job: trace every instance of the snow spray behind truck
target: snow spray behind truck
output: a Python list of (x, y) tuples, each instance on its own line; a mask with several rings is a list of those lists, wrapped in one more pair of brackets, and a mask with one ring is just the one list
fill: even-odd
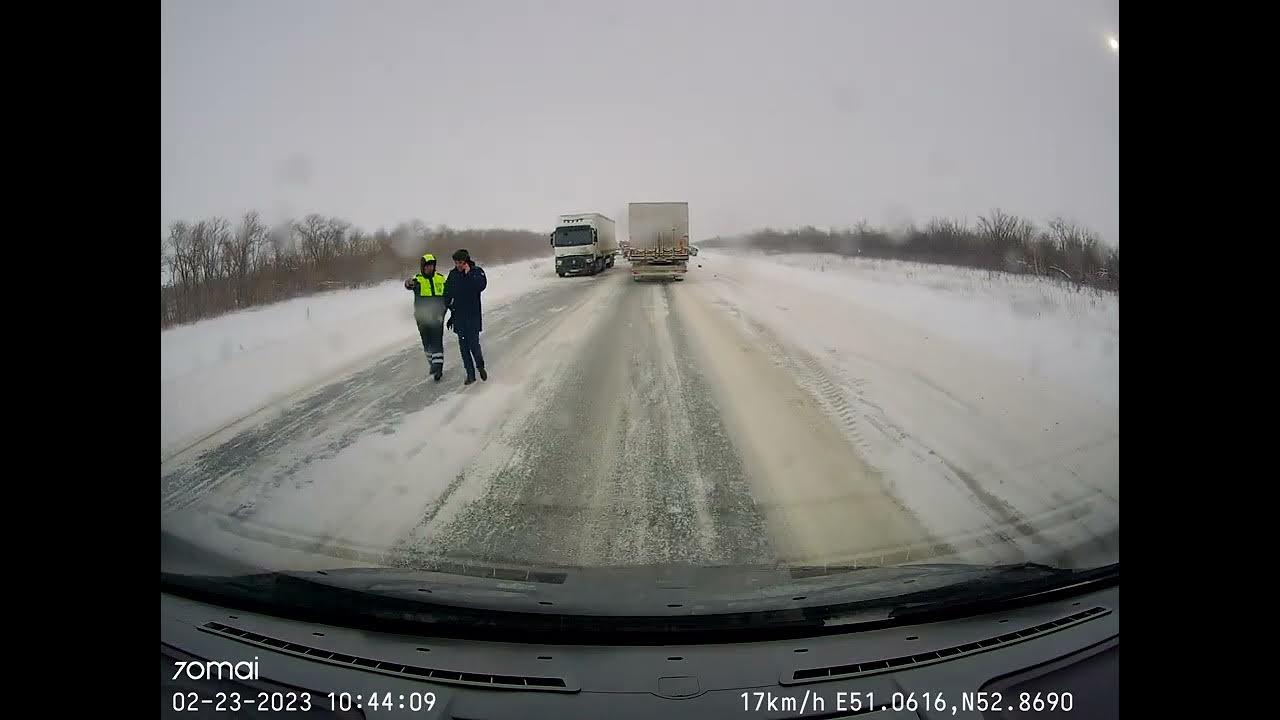
[(556, 228), (551, 235), (551, 244), (554, 250), (556, 270), (560, 277), (575, 274), (595, 274), (614, 265), (618, 249), (614, 220), (598, 213), (561, 214)]
[(625, 256), (631, 264), (633, 280), (662, 279), (683, 280), (690, 254), (689, 243), (689, 221), (688, 202), (642, 202), (628, 204), (628, 248)]

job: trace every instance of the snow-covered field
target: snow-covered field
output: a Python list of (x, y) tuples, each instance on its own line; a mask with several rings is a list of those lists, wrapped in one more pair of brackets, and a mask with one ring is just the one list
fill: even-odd
[[(166, 330), (161, 332), (161, 460), (223, 427), (361, 367), (394, 350), (420, 343), (412, 315), (412, 299), (400, 281), (389, 281), (369, 288), (336, 291), (282, 302)], [(496, 309), (538, 287), (558, 280), (548, 263), (535, 261), (485, 267), (493, 287), (484, 296), (486, 310)]]
[(765, 255), (746, 254), (743, 269), (788, 273), (783, 268), (816, 271), (816, 277), (803, 273), (803, 287), (814, 294), (813, 300), (835, 298), (876, 310), (924, 329), (978, 348), (1036, 376), (1071, 385), (1081, 393), (1119, 407), (1119, 295), (1073, 286), (1053, 279), (955, 267), (820, 254)]

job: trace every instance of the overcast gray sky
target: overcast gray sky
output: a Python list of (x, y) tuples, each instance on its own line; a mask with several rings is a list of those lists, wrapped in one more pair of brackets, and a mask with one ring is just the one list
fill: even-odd
[(177, 0), (162, 3), (161, 223), (259, 209), (271, 222), (314, 211), (343, 217), (369, 230), (414, 218), (459, 227), (521, 227), (548, 231), (560, 212), (599, 211), (618, 218), (629, 201), (687, 200), (695, 239), (763, 227), (924, 221), (933, 215), (973, 217), (995, 206), (1042, 221), (1058, 214), (1080, 221), (1118, 244), (1118, 57), (1107, 45), (1108, 34), (1118, 35), (1118, 3), (1089, 0), (948, 0), (527, 2), (338, 2), (311, 0), (252, 2)]

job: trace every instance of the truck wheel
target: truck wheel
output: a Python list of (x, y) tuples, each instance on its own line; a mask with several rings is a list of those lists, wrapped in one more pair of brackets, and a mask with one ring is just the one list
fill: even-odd
[(561, 271), (557, 271), (558, 276), (562, 278), (565, 277), (565, 273)]

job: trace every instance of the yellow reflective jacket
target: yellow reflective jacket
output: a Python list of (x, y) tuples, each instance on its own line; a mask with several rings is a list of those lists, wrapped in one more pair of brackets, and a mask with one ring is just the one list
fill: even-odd
[(429, 279), (420, 273), (416, 275), (414, 279), (417, 283), (418, 287), (417, 297), (427, 298), (434, 297), (444, 298), (446, 276), (436, 272)]
[(415, 320), (420, 324), (439, 324), (443, 323), (447, 305), (445, 294), (446, 276), (436, 272), (429, 278), (420, 273), (415, 276), (409, 288), (414, 291), (414, 310)]

